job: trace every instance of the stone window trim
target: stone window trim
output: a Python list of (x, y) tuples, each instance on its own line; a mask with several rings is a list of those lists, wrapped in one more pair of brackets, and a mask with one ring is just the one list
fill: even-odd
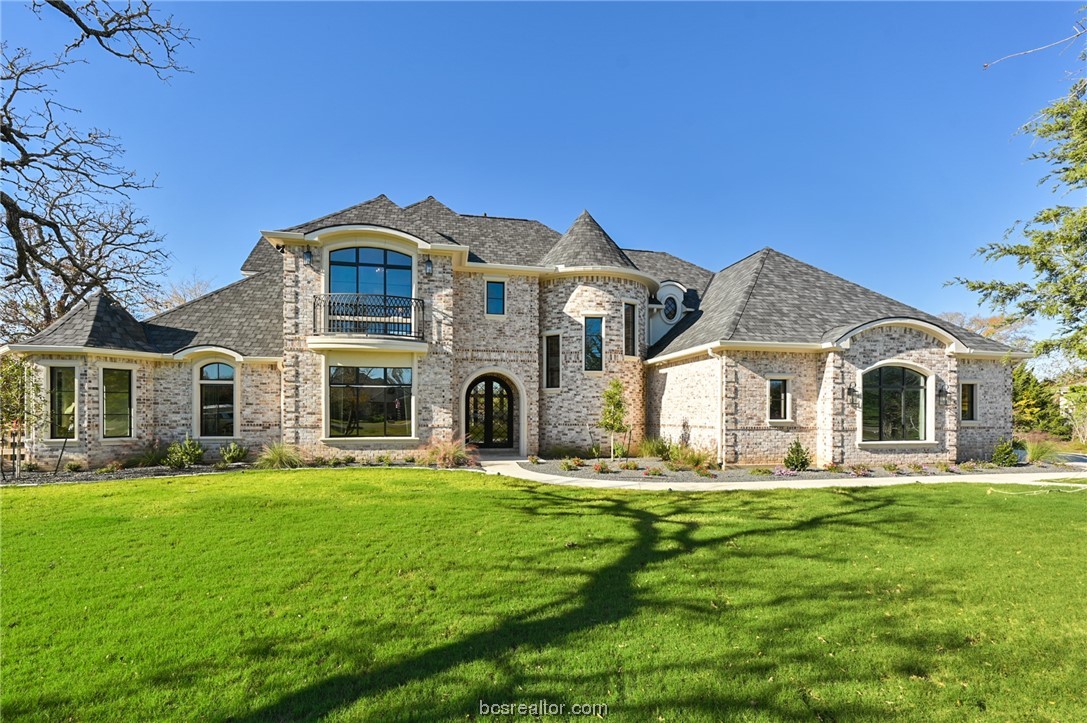
[[(979, 410), (979, 404), (980, 394), (982, 387), (980, 380), (969, 378), (963, 378), (959, 380), (959, 394), (956, 405), (959, 411), (958, 417), (960, 426), (965, 427), (972, 427), (981, 426)], [(965, 386), (973, 386), (973, 419), (964, 419), (961, 415), (961, 401), (963, 398), (963, 393), (962, 388)]]
[[(607, 369), (606, 357), (607, 329), (607, 314), (603, 311), (591, 311), (585, 310), (580, 313), (582, 326), (581, 335), (582, 367), (582, 373), (587, 376), (603, 376)], [(587, 357), (585, 352), (586, 348), (587, 320), (591, 318), (598, 318), (601, 322), (601, 369), (597, 370), (586, 369)]]
[[(639, 322), (639, 304), (638, 300), (631, 298), (623, 298), (623, 349), (624, 357), (628, 359), (640, 359), (640, 346), (639, 327), (641, 326)], [(632, 320), (633, 322), (633, 329), (628, 328), (628, 321), (627, 316), (628, 306), (633, 308)], [(629, 354), (629, 349), (628, 343), (632, 338), (634, 354)]]
[[(327, 356), (322, 355), (321, 370), (322, 419), (320, 442), (328, 446), (344, 445), (348, 446), (359, 443), (382, 442), (397, 442), (402, 443), (419, 442), (418, 431), (418, 357), (413, 354), (410, 366), (411, 370), (411, 431), (409, 436), (377, 437), (354, 437), (332, 436), (330, 432), (330, 425), (331, 421), (329, 384), (330, 378), (330, 366), (346, 366), (341, 362), (331, 362)], [(361, 360), (356, 366), (367, 366)]]
[[(98, 374), (99, 396), (99, 412), (98, 419), (99, 425), (98, 442), (105, 445), (127, 443), (137, 438), (136, 428), (137, 408), (137, 371), (140, 365), (133, 363), (111, 362), (99, 367)], [(105, 437), (105, 372), (109, 370), (121, 370), (126, 370), (130, 372), (130, 435), (125, 437)]]
[[(487, 274), (483, 276), (483, 299), (482, 299), (484, 314), (484, 318), (492, 320), (502, 320), (506, 318), (508, 306), (508, 277), (504, 276)], [(502, 313), (491, 313), (489, 310), (489, 290), (492, 284), (501, 284), (502, 298)]]
[(855, 443), (858, 449), (880, 449), (914, 447), (937, 447), (940, 443), (935, 436), (935, 425), (937, 416), (935, 396), (938, 378), (934, 371), (908, 360), (893, 358), (883, 360), (863, 369), (857, 367), (855, 378), (856, 388), (863, 397), (863, 378), (865, 374), (881, 367), (903, 367), (922, 375), (925, 379), (925, 437), (921, 440), (905, 440), (867, 441), (863, 440), (863, 402), (858, 404), (855, 410)]
[[(241, 391), (243, 384), (243, 364), (236, 359), (223, 355), (200, 357), (192, 362), (192, 406), (193, 412), (191, 435), (193, 440), (234, 441), (241, 439), (239, 432), (241, 425), (242, 410), (241, 399)], [(201, 402), (201, 383), (200, 372), (203, 367), (214, 363), (224, 364), (231, 367), (234, 371), (233, 386), (233, 436), (206, 436), (201, 434), (201, 421), (202, 417)]]
[(73, 411), (73, 436), (69, 438), (55, 438), (51, 436), (51, 419), (47, 417), (44, 424), (44, 436), (42, 442), (52, 445), (63, 445), (66, 441), (69, 445), (81, 441), (79, 432), (81, 420), (81, 413), (80, 396), (82, 391), (81, 374), (84, 365), (81, 360), (69, 359), (40, 360), (38, 364), (45, 369), (45, 390), (47, 410), (51, 410), (51, 369), (55, 367), (73, 368), (75, 385), (74, 393), (75, 403)]
[[(796, 374), (782, 374), (774, 373), (766, 375), (766, 405), (767, 425), (772, 426), (794, 426), (796, 422), (794, 409), (793, 388), (793, 382)], [(770, 417), (772, 381), (785, 381), (785, 418), (775, 419)]]
[[(561, 392), (563, 372), (562, 367), (562, 334), (560, 330), (556, 329), (550, 329), (541, 333), (541, 355), (542, 361), (540, 378), (542, 391), (546, 394), (553, 394)], [(555, 337), (558, 341), (558, 362), (557, 367), (558, 383), (554, 386), (548, 386), (548, 361), (547, 348), (548, 338)]]

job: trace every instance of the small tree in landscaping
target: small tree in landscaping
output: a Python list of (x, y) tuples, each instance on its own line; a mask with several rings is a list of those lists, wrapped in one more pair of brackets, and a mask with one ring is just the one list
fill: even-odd
[(807, 470), (811, 465), (811, 456), (808, 450), (803, 446), (799, 440), (794, 440), (787, 453), (784, 460), (784, 466), (790, 470), (798, 472)]
[(0, 357), (0, 476), (5, 473), (3, 456), (6, 451), (12, 455), (14, 476), (18, 476), (20, 469), (18, 462), (19, 454), (27, 428), (34, 428), (42, 419), (45, 408), (41, 382), (32, 365), (24, 359), (11, 354)]
[(1063, 395), (1063, 402), (1062, 406), (1064, 414), (1071, 428), (1071, 433), (1074, 440), (1082, 444), (1087, 443), (1087, 385), (1076, 385), (1069, 388)]
[(1002, 467), (1015, 467), (1019, 462), (1019, 458), (1016, 452), (1013, 440), (1008, 439), (997, 443), (995, 447), (991, 460), (993, 464)]
[(623, 383), (618, 379), (613, 379), (603, 393), (603, 407), (599, 426), (610, 433), (610, 451), (611, 459), (615, 459), (615, 434), (625, 434), (631, 429), (626, 420), (626, 410), (623, 395), (624, 390)]

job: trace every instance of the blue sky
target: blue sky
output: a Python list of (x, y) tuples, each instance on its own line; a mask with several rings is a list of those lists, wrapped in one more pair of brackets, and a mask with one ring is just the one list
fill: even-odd
[[(166, 238), (177, 278), (196, 272), (220, 285), (231, 281), (261, 229), (283, 228), (384, 193), (402, 205), (433, 195), (460, 212), (536, 218), (563, 232), (586, 207), (623, 247), (663, 249), (716, 270), (766, 245), (933, 312), (977, 309), (974, 294), (942, 285), (953, 276), (1015, 276), (1014, 265), (984, 265), (973, 250), (1056, 199), (1038, 180), (1045, 168), (1026, 161), (1032, 142), (1015, 131), (1047, 102), (1066, 91), (1077, 49), (1045, 51), (982, 70), (982, 63), (1068, 35), (1079, 3), (961, 3), (427, 4), (202, 2), (161, 4), (200, 39), (182, 58), (193, 71), (167, 83), (99, 54), (58, 81), (59, 99), (84, 111), (80, 123), (108, 128), (124, 141), (128, 166), (158, 178), (159, 188), (134, 199)], [(34, 48), (54, 47), (67, 27), (49, 7), (36, 17), (20, 3), (0, 4), (5, 41)]]

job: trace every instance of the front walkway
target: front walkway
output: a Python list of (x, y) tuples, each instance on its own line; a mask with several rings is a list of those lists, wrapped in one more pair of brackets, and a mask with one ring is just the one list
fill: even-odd
[(574, 478), (558, 475), (535, 472), (521, 467), (516, 459), (484, 459), (481, 463), (487, 474), (507, 476), (541, 483), (586, 488), (670, 491), (710, 491), (796, 489), (891, 486), (918, 482), (926, 484), (953, 483), (973, 483), (1039, 485), (1058, 484), (1087, 489), (1086, 485), (1076, 485), (1062, 480), (1087, 478), (1087, 468), (1071, 472), (1049, 473), (1014, 473), (947, 475), (918, 477), (852, 478), (801, 480), (763, 478), (747, 481), (672, 482), (659, 480), (597, 479)]

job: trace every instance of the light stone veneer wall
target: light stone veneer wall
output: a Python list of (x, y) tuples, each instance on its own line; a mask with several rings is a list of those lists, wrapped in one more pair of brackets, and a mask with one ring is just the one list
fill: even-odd
[[(959, 358), (958, 369), (959, 384), (971, 382), (976, 384), (975, 404), (977, 409), (975, 422), (961, 422), (958, 437), (958, 461), (990, 459), (995, 444), (1012, 436), (1012, 363), (1002, 360), (977, 360)], [(954, 395), (955, 408), (959, 410), (960, 398), (957, 388)]]
[[(45, 467), (55, 465), (63, 450), (63, 461), (77, 463), (89, 468), (98, 467), (114, 461), (123, 461), (138, 454), (155, 440), (164, 446), (189, 436), (204, 444), (208, 459), (216, 459), (219, 447), (234, 440), (256, 451), (262, 446), (279, 440), (281, 436), (279, 415), (280, 373), (276, 363), (240, 363), (228, 357), (206, 356), (184, 361), (158, 361), (106, 355), (36, 355), (31, 359), (39, 364), (38, 373), (43, 392), (48, 388), (47, 362), (75, 367), (77, 379), (77, 438), (65, 443), (44, 439), (48, 432), (47, 421), (32, 432), (29, 444), (32, 460)], [(212, 361), (221, 361), (235, 366), (240, 406), (235, 410), (235, 436), (229, 439), (207, 439), (199, 437), (195, 422), (194, 369)], [(130, 368), (134, 373), (133, 437), (124, 439), (104, 439), (101, 435), (101, 369)]]
[[(539, 335), (557, 331), (561, 337), (560, 389), (540, 389), (540, 408), (542, 423), (540, 435), (540, 448), (567, 447), (587, 448), (595, 442), (604, 448), (608, 441), (608, 433), (598, 427), (604, 390), (614, 377), (622, 381), (632, 440), (639, 440), (645, 433), (645, 383), (646, 327), (648, 308), (648, 289), (640, 282), (598, 275), (546, 279), (541, 283)], [(604, 316), (604, 355), (603, 372), (584, 372), (584, 316)], [(624, 356), (623, 303), (636, 303), (638, 357)], [(538, 335), (535, 342), (535, 363), (542, 368), (542, 338)]]
[[(467, 389), (481, 376), (489, 374), (502, 378), (510, 385), (514, 398), (512, 441), (514, 450), (519, 450), (524, 436), (526, 454), (535, 454), (539, 450), (540, 416), (538, 391), (540, 384), (540, 368), (538, 358), (540, 281), (534, 276), (457, 272), (454, 277), (453, 311), (456, 322), (453, 328), (454, 345), (452, 381), (454, 391), (452, 411), (457, 436), (464, 436), (466, 432), (462, 427)], [(506, 298), (505, 315), (487, 315), (484, 296), (488, 280), (505, 282)], [(527, 429), (521, 429), (523, 416)]]

